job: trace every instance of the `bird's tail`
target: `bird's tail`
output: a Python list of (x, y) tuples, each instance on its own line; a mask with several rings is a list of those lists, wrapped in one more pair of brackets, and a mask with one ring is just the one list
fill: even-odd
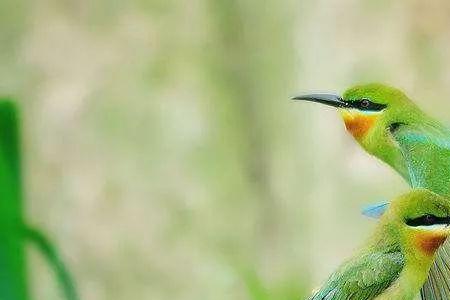
[(421, 296), (422, 300), (446, 300), (450, 299), (450, 240), (447, 240), (442, 247), (438, 250), (436, 257), (432, 266), (430, 270), (429, 275), (426, 282), (421, 290)]

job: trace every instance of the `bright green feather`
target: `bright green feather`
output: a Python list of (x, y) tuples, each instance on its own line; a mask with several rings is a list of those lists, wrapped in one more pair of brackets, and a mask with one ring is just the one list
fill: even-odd
[(404, 257), (399, 249), (393, 249), (393, 252), (373, 252), (365, 253), (351, 260), (341, 268), (338, 272), (334, 273), (330, 279), (325, 283), (325, 287), (309, 299), (313, 300), (321, 300), (325, 299), (329, 300), (348, 299), (372, 299), (379, 295), (391, 285), (399, 276), (404, 264)]
[(437, 193), (445, 195), (450, 195), (450, 133), (443, 129), (424, 126), (410, 125), (401, 127), (398, 131), (394, 133), (394, 138), (398, 143), (403, 155), (408, 171), (412, 187), (425, 187)]

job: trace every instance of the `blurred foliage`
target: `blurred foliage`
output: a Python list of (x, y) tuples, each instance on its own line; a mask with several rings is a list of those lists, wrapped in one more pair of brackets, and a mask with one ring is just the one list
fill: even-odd
[(0, 98), (0, 187), (0, 221), (1, 231), (0, 235), (2, 242), (0, 246), (0, 299), (9, 300), (30, 300), (28, 282), (26, 274), (28, 267), (25, 248), (28, 243), (35, 244), (49, 263), (56, 273), (55, 279), (61, 284), (61, 289), (65, 294), (66, 300), (78, 300), (73, 282), (55, 248), (42, 233), (29, 227), (23, 215), (24, 209), (22, 194), (22, 186), (20, 128), (20, 121), (15, 103), (12, 99)]
[[(335, 111), (307, 104), (291, 103), (288, 97), (297, 92), (322, 91), (340, 92), (356, 82), (382, 81), (402, 88), (429, 112), (442, 119), (450, 118), (445, 97), (450, 94), (449, 60), (450, 36), (446, 33), (450, 21), (449, 4), (442, 0), (431, 3), (415, 0), (406, 2), (339, 0), (313, 1), (197, 0), (103, 1), (69, 0), (15, 1), (0, 1), (0, 93), (20, 97), (24, 111), (27, 217), (55, 239), (75, 276), (83, 299), (298, 299), (303, 297), (357, 246), (373, 224), (359, 216), (358, 211), (363, 204), (388, 198), (407, 188), (400, 178), (361, 151), (346, 133)], [(30, 250), (32, 294), (38, 299), (60, 299), (51, 274), (42, 259)]]
[(8, 99), (0, 98), (0, 185), (2, 188), (0, 190), (0, 238), (2, 242), (0, 248), (0, 299), (11, 299), (24, 300), (28, 299), (27, 292), (28, 292), (25, 268), (24, 240), (22, 232), (23, 216), (23, 205), (21, 191), (19, 146), (17, 113), (13, 103)]

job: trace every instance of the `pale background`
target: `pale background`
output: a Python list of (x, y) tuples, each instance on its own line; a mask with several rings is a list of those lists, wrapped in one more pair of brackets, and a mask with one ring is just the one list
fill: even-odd
[[(1, 0), (0, 5), (0, 93), (20, 98), (23, 120), (25, 171), (28, 221), (45, 230), (57, 244), (74, 275), (83, 300), (174, 299), (259, 299), (301, 299), (323, 280), (369, 233), (375, 222), (359, 216), (361, 206), (388, 198), (408, 189), (401, 179), (385, 166), (364, 154), (347, 133), (335, 110), (316, 105), (290, 102), (289, 97), (299, 92), (341, 92), (355, 83), (378, 81), (401, 87), (428, 112), (443, 120), (450, 120), (450, 1), (311, 0), (307, 1), (281, 0), (154, 0), (116, 1), (97, 0), (33, 1)], [(34, 299), (60, 299), (50, 271), (37, 252), (30, 250)]]

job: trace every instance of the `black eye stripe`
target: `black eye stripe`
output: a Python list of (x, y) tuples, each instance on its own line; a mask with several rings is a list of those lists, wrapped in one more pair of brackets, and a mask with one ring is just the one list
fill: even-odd
[(360, 110), (367, 111), (380, 111), (386, 108), (388, 106), (384, 104), (375, 103), (366, 98), (362, 98), (364, 99), (353, 100), (355, 101), (348, 102), (350, 107), (353, 108)]
[(439, 217), (432, 215), (426, 214), (428, 215), (424, 215), (417, 218), (407, 219), (405, 221), (408, 226), (416, 227), (419, 226), (429, 226), (443, 224), (450, 224), (450, 217)]

